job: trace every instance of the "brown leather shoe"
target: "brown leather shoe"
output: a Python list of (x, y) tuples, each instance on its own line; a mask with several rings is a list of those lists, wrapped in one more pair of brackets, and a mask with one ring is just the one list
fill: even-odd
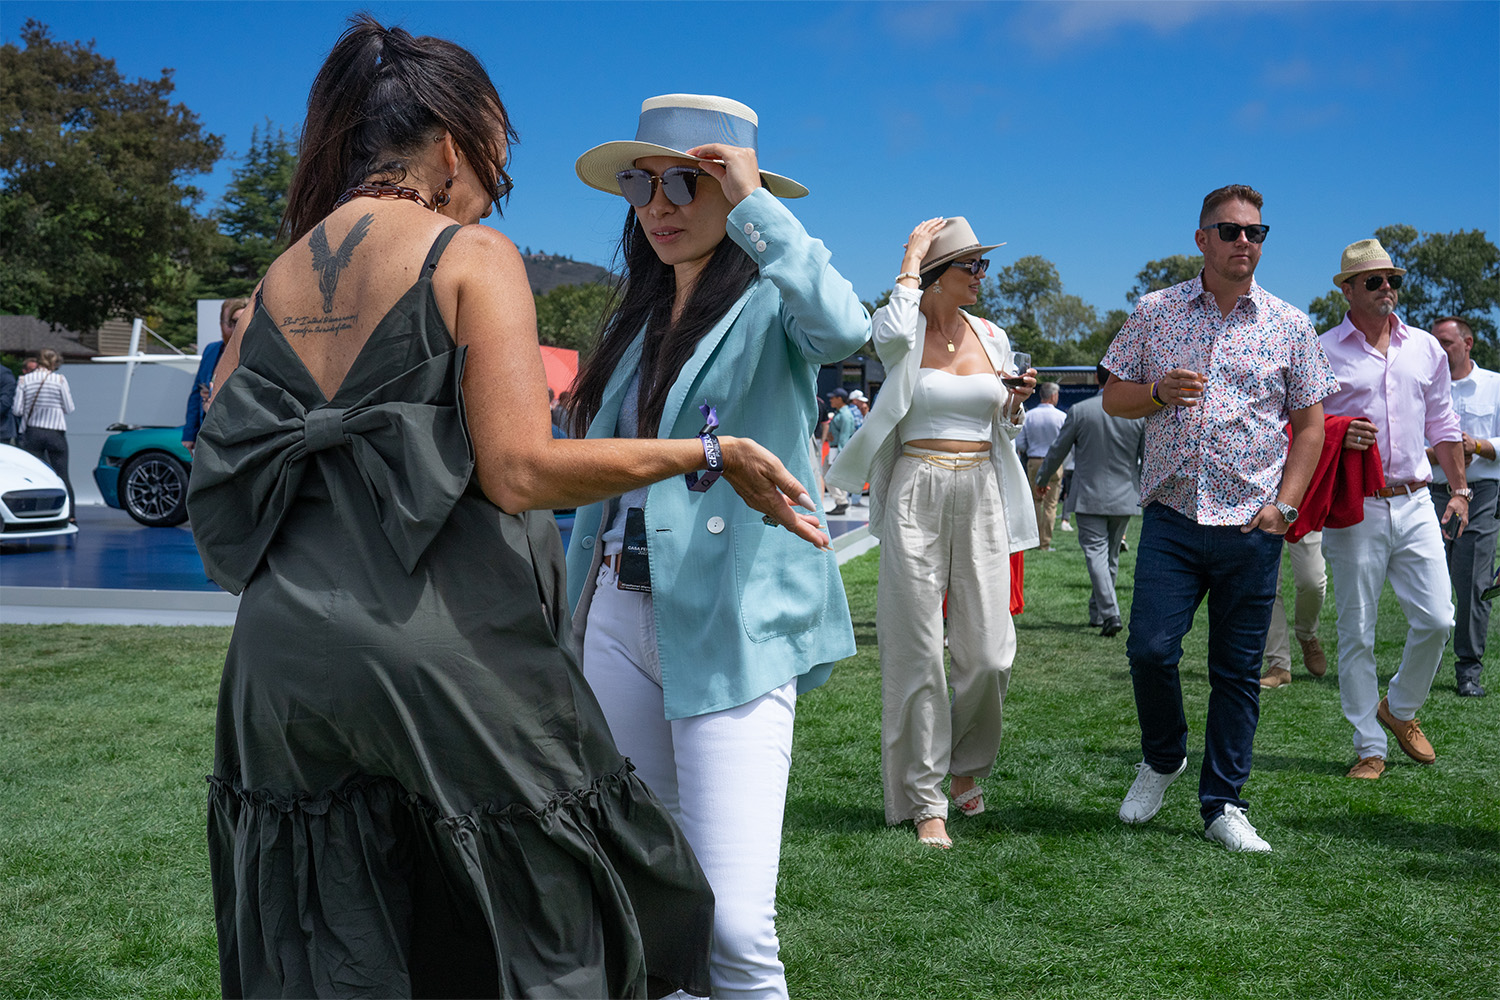
[(1292, 680), (1290, 671), (1282, 668), (1273, 667), (1268, 669), (1260, 679), (1259, 683), (1262, 688), (1273, 688), (1290, 684)]
[(1306, 640), (1299, 638), (1298, 640), (1302, 650), (1305, 667), (1312, 676), (1321, 677), (1325, 675), (1327, 670), (1327, 659), (1318, 638), (1315, 636)]
[(1421, 730), (1418, 720), (1414, 718), (1408, 721), (1398, 720), (1390, 712), (1387, 699), (1383, 698), (1377, 709), (1377, 719), (1396, 739), (1403, 752), (1419, 763), (1428, 764), (1435, 762), (1435, 753), (1432, 746)]
[(1345, 776), (1352, 778), (1374, 780), (1380, 778), (1385, 769), (1385, 762), (1383, 758), (1378, 756), (1361, 757)]

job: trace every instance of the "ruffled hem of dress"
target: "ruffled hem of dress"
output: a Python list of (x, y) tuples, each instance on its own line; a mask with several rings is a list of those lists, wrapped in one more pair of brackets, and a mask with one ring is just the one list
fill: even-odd
[(331, 790), (290, 794), (243, 787), (223, 776), (209, 776), (209, 838), (219, 927), (221, 970), (225, 995), (447, 995), (660, 996), (679, 990), (700, 996), (709, 993), (707, 960), (712, 927), (712, 894), (680, 832), (627, 764), (581, 788), (556, 794), (539, 809), (516, 803), (481, 805), (463, 814), (445, 816), (431, 801), (387, 777), (359, 776)]

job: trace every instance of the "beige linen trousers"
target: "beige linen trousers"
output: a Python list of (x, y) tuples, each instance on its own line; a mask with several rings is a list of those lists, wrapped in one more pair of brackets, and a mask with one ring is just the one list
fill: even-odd
[[(960, 472), (938, 467), (918, 456), (947, 454), (907, 447), (893, 468), (880, 551), (880, 572), (877, 593), (877, 631), (882, 673), (882, 763), (886, 820), (890, 825), (948, 815), (948, 800), (941, 787), (945, 774), (986, 777), (993, 767), (1001, 737), (1002, 709), (1017, 645), (1010, 612), (1009, 542), (998, 482), (989, 457)], [(944, 670), (942, 603), (948, 594), (950, 671)]]

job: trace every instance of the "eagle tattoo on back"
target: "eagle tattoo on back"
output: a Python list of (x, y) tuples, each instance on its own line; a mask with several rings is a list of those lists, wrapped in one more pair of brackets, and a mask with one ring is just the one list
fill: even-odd
[(333, 299), (340, 276), (350, 262), (353, 251), (366, 235), (374, 218), (373, 214), (366, 214), (357, 221), (343, 240), (335, 253), (330, 247), (324, 223), (320, 223), (313, 231), (309, 239), (309, 246), (313, 259), (312, 266), (319, 274), (319, 285), (322, 296), (323, 313), (328, 314), (333, 311)]

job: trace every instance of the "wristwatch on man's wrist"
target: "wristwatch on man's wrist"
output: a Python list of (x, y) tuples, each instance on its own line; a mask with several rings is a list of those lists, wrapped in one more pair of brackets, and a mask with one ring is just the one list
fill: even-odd
[(1273, 501), (1273, 505), (1278, 509), (1288, 524), (1294, 523), (1297, 519), (1299, 515), (1298, 509), (1288, 504), (1282, 502), (1278, 501)]
[(1467, 487), (1456, 489), (1450, 489), (1450, 496), (1461, 496), (1471, 503), (1473, 502), (1474, 492), (1472, 488)]

